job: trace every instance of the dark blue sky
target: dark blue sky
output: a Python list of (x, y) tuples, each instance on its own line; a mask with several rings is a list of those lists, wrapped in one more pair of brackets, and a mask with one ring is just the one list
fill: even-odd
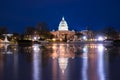
[(106, 26), (112, 26), (118, 29), (120, 29), (120, 1), (118, 0), (0, 0), (0, 26), (4, 26), (8, 27), (9, 31), (12, 32), (17, 32), (22, 33), (25, 29), (26, 26), (33, 26), (35, 27), (38, 22), (47, 22), (51, 30), (53, 29), (57, 29), (62, 16), (64, 16), (69, 25), (69, 29), (72, 30), (72, 29), (79, 30), (85, 29), (86, 26), (88, 26), (92, 29), (94, 30), (98, 30), (103, 28)]

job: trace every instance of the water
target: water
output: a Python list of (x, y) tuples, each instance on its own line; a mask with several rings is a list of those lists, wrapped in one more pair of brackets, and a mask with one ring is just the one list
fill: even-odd
[(4, 44), (0, 44), (0, 80), (120, 80), (120, 55), (120, 48), (118, 47), (106, 48), (102, 45), (104, 44), (66, 44), (60, 43), (62, 44), (53, 43), (55, 44), (48, 44), (43, 46), (39, 45), (25, 46), (17, 46)]

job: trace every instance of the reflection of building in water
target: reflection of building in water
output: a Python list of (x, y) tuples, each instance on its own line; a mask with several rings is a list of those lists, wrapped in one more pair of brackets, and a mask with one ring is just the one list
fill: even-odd
[(61, 45), (55, 44), (54, 43), (52, 47), (53, 49), (52, 58), (54, 59), (58, 59), (58, 63), (60, 68), (63, 74), (64, 72), (67, 67), (68, 63), (68, 60), (69, 56), (68, 58), (69, 53), (68, 52), (68, 45), (64, 44), (59, 44)]
[(0, 52), (3, 54), (8, 54), (17, 53), (18, 51), (18, 46), (14, 45), (6, 44), (0, 44)]
[[(57, 63), (60, 69), (60, 71), (61, 72), (63, 73), (61, 74), (69, 72), (69, 66), (68, 68), (69, 62), (69, 60), (76, 60), (73, 57), (77, 56), (76, 55), (75, 51), (76, 53), (79, 49), (81, 51), (82, 49), (82, 51), (79, 57), (80, 57), (80, 60), (82, 60), (81, 67), (82, 65), (82, 68), (80, 72), (81, 72), (82, 80), (89, 80), (87, 79), (94, 80), (105, 80), (105, 74), (107, 71), (105, 70), (107, 66), (106, 66), (104, 62), (106, 62), (107, 65), (108, 62), (104, 60), (104, 48), (102, 44), (87, 44), (83, 46), (81, 45), (77, 45), (73, 44), (75, 45), (67, 44), (53, 44), (52, 48), (53, 50), (53, 52), (51, 56), (52, 56), (53, 62), (53, 72), (57, 74), (58, 71), (57, 70), (59, 70), (59, 69), (57, 69)], [(65, 76), (67, 75), (65, 74), (64, 74)], [(55, 76), (57, 76), (56, 74)], [(55, 78), (54, 80), (56, 80)]]
[(4, 46), (4, 44), (0, 44), (0, 48), (1, 50)]
[(68, 58), (60, 57), (59, 59), (58, 57), (58, 62), (60, 67), (62, 71), (62, 73), (64, 73), (66, 68), (67, 68), (68, 62)]
[(52, 47), (53, 54), (52, 52), (51, 56), (53, 59), (61, 57), (74, 58), (76, 55), (77, 51), (79, 51), (79, 54), (82, 50), (82, 44), (81, 46), (77, 45), (69, 44), (53, 44)]
[(62, 73), (64, 73), (67, 67), (68, 63), (68, 58), (70, 57), (67, 57), (71, 55), (69, 54), (68, 49), (69, 45), (65, 44), (60, 44), (62, 45), (59, 45), (58, 49), (58, 53), (57, 54), (59, 55), (58, 59), (58, 63), (60, 67), (60, 68), (62, 71)]
[(67, 67), (68, 63), (68, 59), (70, 58), (74, 59), (74, 58), (76, 54), (75, 55), (76, 50), (75, 49), (77, 46), (72, 45), (68, 44), (53, 44), (52, 48), (53, 50), (53, 51), (52, 55), (51, 55), (54, 60), (57, 59), (58, 59), (58, 63), (62, 72), (63, 73), (64, 73)]
[(3, 54), (10, 53), (8, 50), (8, 48), (9, 44), (4, 44), (4, 49)]
[[(18, 56), (17, 52), (18, 54), (17, 49), (18, 51), (17, 46), (5, 44), (0, 44), (0, 73), (3, 73), (5, 72), (5, 69), (9, 70), (7, 68), (11, 69), (12, 67), (13, 71), (13, 74), (11, 75), (14, 75), (14, 79), (17, 80), (18, 80)], [(10, 67), (11, 68), (7, 67), (5, 68), (5, 64), (7, 64), (4, 62), (9, 62), (10, 60), (10, 63), (14, 63), (9, 65)], [(1, 74), (0, 75), (0, 77), (3, 77)], [(11, 55), (13, 56), (8, 56)], [(14, 53), (16, 54), (13, 54)], [(2, 78), (2, 80), (3, 80), (3, 79)]]

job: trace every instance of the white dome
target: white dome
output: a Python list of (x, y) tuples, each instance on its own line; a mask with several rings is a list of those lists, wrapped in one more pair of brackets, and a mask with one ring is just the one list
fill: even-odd
[(62, 21), (61, 19), (58, 29), (60, 31), (62, 31), (67, 30), (68, 32), (68, 26), (66, 21), (65, 21), (64, 17), (62, 17)]

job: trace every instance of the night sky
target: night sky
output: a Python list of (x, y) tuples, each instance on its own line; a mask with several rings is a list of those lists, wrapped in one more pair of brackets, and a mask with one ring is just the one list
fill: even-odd
[(0, 26), (6, 26), (9, 30), (9, 32), (17, 32), (22, 33), (25, 29), (27, 26), (31, 26), (35, 27), (36, 26), (38, 22), (46, 22), (49, 26), (50, 30), (54, 30), (53, 29), (57, 30), (58, 28), (59, 23), (63, 15), (65, 18), (65, 19), (67, 22), (70, 30), (74, 29), (75, 30), (81, 30), (85, 29), (86, 26), (89, 26), (90, 29), (95, 30), (103, 29), (106, 26), (112, 26), (120, 30), (120, 0), (0, 0)]

